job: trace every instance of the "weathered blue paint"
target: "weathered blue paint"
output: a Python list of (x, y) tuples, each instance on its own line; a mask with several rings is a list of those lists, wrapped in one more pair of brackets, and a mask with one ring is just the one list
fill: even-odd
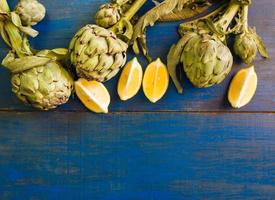
[(192, 114), (172, 113), (126, 113), (120, 114), (98, 115), (87, 113), (37, 113), (31, 112), (17, 113), (8, 112), (0, 114), (0, 142), (1, 147), (0, 160), (0, 199), (22, 199), (67, 199), (166, 199), (273, 199), (275, 195), (275, 133), (275, 119), (273, 114), (207, 114), (196, 113)]
[[(178, 96), (172, 84), (164, 98), (158, 104), (150, 104), (141, 92), (137, 97), (127, 102), (119, 101), (116, 91), (117, 77), (106, 84), (112, 96), (111, 115), (98, 115), (88, 112), (75, 97), (70, 102), (53, 112), (42, 113), (21, 104), (10, 91), (8, 72), (0, 67), (0, 200), (49, 199), (91, 199), (116, 200), (155, 199), (159, 200), (194, 199), (275, 199), (275, 115), (275, 93), (274, 89), (275, 79), (274, 60), (263, 60), (259, 58), (255, 63), (259, 79), (259, 85), (256, 96), (248, 106), (240, 110), (231, 109), (226, 100), (226, 89), (232, 76), (243, 64), (237, 63), (232, 73), (223, 84), (207, 89), (194, 89), (188, 81), (184, 81), (185, 93)], [(36, 49), (63, 47), (67, 47), (71, 38), (78, 29), (88, 23), (93, 23), (93, 16), (98, 6), (107, 1), (103, 0), (72, 0), (68, 1), (58, 0), (42, 0), (48, 10), (47, 19), (34, 28), (40, 31), (39, 37), (30, 41)], [(271, 0), (253, 1), (250, 18), (252, 25), (256, 25), (259, 32), (267, 43), (271, 56), (274, 55), (275, 39), (275, 15), (274, 10), (275, 2)], [(169, 48), (178, 38), (176, 30), (178, 23), (164, 23), (148, 29), (149, 46), (153, 57), (161, 57), (164, 62)], [(6, 47), (1, 41), (0, 50), (0, 59), (8, 52)], [(148, 1), (142, 13), (153, 4)], [(140, 56), (144, 69), (146, 62)], [(14, 5), (16, 1), (12, 0), (8, 2)], [(129, 57), (134, 57), (130, 51)]]

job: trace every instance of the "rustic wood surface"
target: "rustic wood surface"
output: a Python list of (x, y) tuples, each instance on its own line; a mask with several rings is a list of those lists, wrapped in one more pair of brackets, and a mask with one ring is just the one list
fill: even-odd
[[(75, 97), (69, 103), (53, 111), (47, 112), (38, 111), (22, 104), (10, 91), (9, 74), (4, 68), (0, 69), (0, 199), (67, 199), (132, 199), (262, 199), (275, 199), (275, 59), (264, 60), (259, 57), (254, 64), (259, 78), (259, 86), (255, 97), (249, 105), (239, 110), (231, 109), (226, 99), (226, 95), (228, 84), (235, 72), (245, 65), (236, 60), (232, 73), (222, 84), (208, 89), (194, 89), (188, 81), (184, 81), (185, 93), (179, 96), (171, 82), (168, 92), (160, 102), (154, 105), (149, 103), (141, 91), (134, 99), (127, 102), (119, 101), (116, 91), (117, 78), (112, 80), (106, 84), (111, 94), (112, 102), (110, 109), (111, 113), (107, 115), (98, 115), (88, 112)], [(35, 27), (41, 34), (30, 42), (36, 49), (67, 47), (71, 38), (78, 29), (88, 23), (93, 23), (93, 17), (99, 5), (106, 0), (41, 0), (47, 8), (47, 19)], [(272, 58), (275, 52), (275, 0), (259, 0), (253, 2), (250, 12), (250, 24), (257, 27), (258, 32), (265, 40)], [(155, 58), (159, 56), (164, 60), (170, 46), (177, 41), (177, 23), (161, 23), (148, 30), (149, 46), (152, 54)], [(1, 40), (0, 49), (0, 58), (4, 57), (8, 50)], [(148, 2), (141, 12), (148, 10), (153, 4)], [(10, 4), (15, 6), (16, 0), (10, 0)], [(130, 51), (129, 58), (134, 55)], [(145, 67), (144, 59), (140, 59)]]

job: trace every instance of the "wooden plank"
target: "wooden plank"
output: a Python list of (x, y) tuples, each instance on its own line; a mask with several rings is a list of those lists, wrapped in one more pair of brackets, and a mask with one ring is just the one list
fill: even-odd
[(101, 115), (95, 115), (87, 113), (39, 113), (27, 112), (19, 113), (1, 112), (0, 120), (0, 199), (57, 199), (162, 199), (273, 199), (275, 195), (275, 139), (274, 114), (222, 114), (214, 113), (210, 114), (154, 113), (132, 113)]
[[(137, 97), (130, 101), (126, 102), (121, 102), (118, 98), (116, 91), (117, 78), (106, 84), (112, 96), (112, 100), (111, 111), (168, 111), (233, 111), (229, 106), (226, 99), (226, 95), (228, 84), (233, 74), (243, 65), (236, 61), (236, 65), (230, 76), (220, 85), (207, 89), (197, 89), (192, 87), (188, 81), (184, 82), (186, 92), (182, 95), (177, 94), (174, 87), (171, 82), (169, 90), (165, 97), (161, 101), (154, 105), (150, 104), (141, 91)], [(63, 0), (52, 0), (50, 1), (43, 1), (48, 9), (47, 19), (36, 27), (41, 32), (37, 39), (33, 39), (32, 43), (34, 47), (39, 49), (46, 48), (65, 47), (69, 44), (70, 39), (79, 28), (88, 23), (93, 23), (93, 17), (97, 7), (106, 0), (95, 1), (93, 0), (75, 0), (67, 1), (65, 6)], [(274, 88), (275, 82), (275, 71), (274, 69), (275, 63), (274, 59), (270, 60), (262, 60), (259, 57), (255, 63), (257, 72), (259, 76), (259, 85), (257, 94), (251, 103), (241, 111), (275, 111), (275, 92)], [(271, 55), (274, 55), (275, 47), (275, 10), (274, 12), (275, 1), (266, 0), (260, 1), (253, 1), (250, 18), (251, 25), (257, 26), (259, 32), (263, 37), (266, 42)], [(164, 23), (156, 26), (148, 30), (149, 45), (153, 58), (160, 57), (165, 61), (169, 47), (179, 39), (176, 31), (178, 23)], [(0, 87), (0, 110), (30, 110), (30, 108), (23, 105), (11, 94), (8, 74), (4, 69), (0, 69), (0, 78), (1, 82)], [(72, 111), (85, 110), (78, 100), (72, 99), (68, 104), (58, 109)], [(4, 57), (6, 50), (1, 42), (0, 57)], [(148, 4), (143, 10), (147, 10), (152, 4)], [(129, 57), (134, 56), (130, 51)], [(143, 67), (145, 67), (145, 63), (142, 59)]]

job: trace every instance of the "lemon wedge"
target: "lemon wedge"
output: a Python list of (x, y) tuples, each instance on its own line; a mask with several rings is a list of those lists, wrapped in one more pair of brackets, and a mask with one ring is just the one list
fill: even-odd
[(76, 93), (78, 97), (85, 106), (86, 107), (90, 110), (97, 113), (108, 113), (108, 107), (110, 103), (110, 96), (107, 89), (105, 87), (102, 83), (95, 81), (88, 81), (85, 79), (83, 79), (82, 78), (75, 82), (75, 87)]
[(133, 97), (137, 94), (141, 86), (143, 73), (142, 68), (140, 64), (137, 59), (138, 58), (134, 58), (134, 59), (127, 63), (122, 72), (119, 80), (117, 89), (118, 93), (119, 96), (121, 100), (125, 101), (132, 98)]
[(234, 77), (230, 85), (228, 95), (228, 99), (233, 108), (240, 108), (246, 105), (250, 102), (253, 97), (255, 93), (257, 88), (257, 84), (258, 80), (257, 75), (255, 72), (254, 66), (244, 69), (240, 70)]
[(159, 58), (157, 60), (149, 64), (145, 71), (144, 77), (143, 80), (143, 90), (146, 97), (153, 103), (155, 103), (163, 97), (166, 92), (168, 88), (169, 82), (169, 76), (167, 68), (161, 61)]

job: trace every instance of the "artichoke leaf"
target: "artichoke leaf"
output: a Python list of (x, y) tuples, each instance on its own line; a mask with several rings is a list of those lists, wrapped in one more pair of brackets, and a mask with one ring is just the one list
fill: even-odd
[[(138, 45), (135, 45), (136, 41), (140, 43), (140, 46), (145, 55), (150, 62), (151, 59), (149, 55), (148, 50), (148, 49), (146, 45), (146, 41), (144, 36), (146, 33), (146, 27), (148, 26), (152, 26), (156, 23), (155, 22), (162, 19), (163, 20), (167, 20), (171, 17), (173, 16), (173, 18), (177, 16), (178, 15), (173, 15), (173, 11), (174, 13), (180, 12), (178, 13), (184, 12), (189, 10), (185, 8), (197, 2), (206, 2), (208, 1), (196, 0), (164, 0), (164, 1), (160, 3), (150, 10), (144, 15), (141, 17), (137, 23), (134, 28), (134, 33), (131, 42), (132, 46), (134, 44), (133, 50), (137, 53), (140, 51), (138, 49), (137, 51)], [(191, 13), (184, 16), (192, 16), (197, 13), (193, 12)], [(179, 15), (180, 19), (182, 19), (183, 15)]]
[(38, 31), (35, 30), (30, 27), (27, 27), (23, 26), (19, 15), (15, 12), (11, 12), (10, 15), (12, 23), (18, 28), (19, 28), (19, 30), (28, 35), (32, 37), (36, 37), (39, 34)]
[(64, 48), (57, 48), (50, 50), (57, 55), (63, 55), (64, 56), (68, 54), (68, 49)]
[(20, 26), (22, 27), (18, 27), (20, 31), (34, 38), (34, 37), (38, 36), (39, 32), (35, 30), (30, 27)]
[(64, 62), (67, 58), (68, 53), (68, 49), (64, 48), (57, 48), (55, 49), (49, 50), (45, 49), (47, 50), (42, 50), (37, 53), (36, 52), (36, 56), (40, 57), (44, 57), (49, 58), (56, 61)]
[(9, 37), (5, 29), (4, 28), (4, 22), (1, 22), (0, 20), (0, 27), (1, 35), (6, 44), (10, 47), (11, 47), (11, 46), (10, 42)]
[(153, 26), (154, 24), (160, 17), (165, 15), (171, 12), (177, 5), (179, 0), (166, 0), (164, 1), (155, 7), (153, 8), (140, 18), (134, 28), (134, 32), (132, 40), (133, 43), (136, 40), (144, 35), (145, 31), (145, 30), (148, 25)]
[(123, 18), (116, 24), (115, 28), (116, 26), (116, 28), (115, 32), (117, 36), (121, 39), (126, 42), (129, 42), (131, 39), (133, 35), (133, 26), (130, 21)]
[(9, 12), (10, 10), (9, 6), (6, 0), (0, 0), (0, 8), (1, 12)]
[(186, 36), (187, 37), (182, 37), (177, 44), (172, 46), (168, 54), (167, 59), (167, 63), (168, 71), (179, 93), (181, 93), (183, 92), (183, 88), (180, 83), (177, 77), (176, 72), (176, 68), (177, 66), (180, 62), (181, 56), (185, 47), (185, 46), (196, 33), (191, 33)]
[(138, 41), (136, 40), (137, 41), (133, 41), (132, 48), (135, 54), (138, 55), (140, 54), (139, 46), (138, 45)]
[(16, 52), (19, 57), (23, 57), (25, 54), (22, 48), (22, 45), (23, 41), (20, 33), (17, 27), (11, 22), (6, 22), (4, 25), (5, 31), (6, 29), (7, 34), (9, 37), (9, 42), (11, 45), (12, 49), (16, 51)]
[(208, 1), (207, 3), (201, 4), (194, 3), (189, 6), (185, 7), (181, 10), (175, 9), (169, 13), (165, 15), (160, 17), (159, 21), (162, 22), (176, 21), (181, 20), (187, 19), (204, 12), (205, 11), (209, 8), (211, 4)]
[(10, 52), (4, 59), (2, 62), (2, 65), (11, 71), (11, 73), (15, 73), (14, 74), (22, 72), (26, 70), (32, 69), (36, 67), (45, 65), (46, 64), (52, 60), (49, 58), (34, 56), (28, 56), (21, 58), (15, 58), (15, 57), (14, 53)]
[(269, 58), (269, 54), (262, 38), (257, 34), (255, 30), (250, 29), (250, 30), (253, 34), (253, 38), (261, 55), (261, 56), (265, 58)]
[(15, 26), (19, 27), (22, 26), (21, 20), (18, 14), (14, 12), (12, 12), (10, 13), (11, 19), (11, 20)]

